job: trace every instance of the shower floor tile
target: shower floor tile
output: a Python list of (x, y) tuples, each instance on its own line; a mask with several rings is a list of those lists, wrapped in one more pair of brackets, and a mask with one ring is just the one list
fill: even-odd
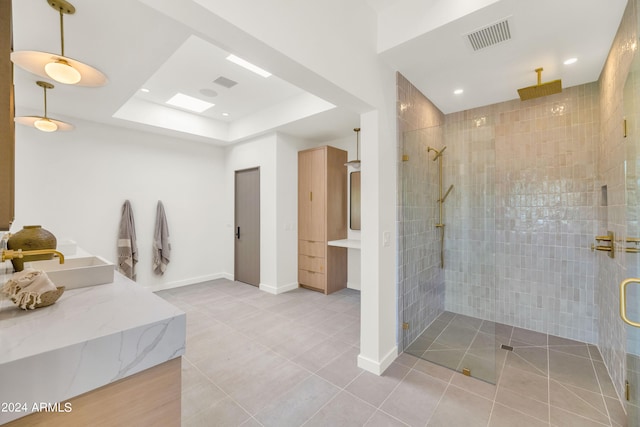
[[(457, 378), (469, 378), (466, 383), (479, 382), (477, 378), (490, 382), (485, 386), (494, 388), (494, 405), (488, 427), (508, 425), (515, 419), (521, 420), (516, 424), (527, 426), (555, 426), (576, 425), (619, 426), (626, 425), (622, 405), (618, 399), (597, 347), (589, 344), (492, 322), (485, 322), (465, 316), (445, 312), (434, 322), (435, 328), (428, 327), (405, 351), (404, 360), (409, 360), (407, 353), (421, 360), (413, 366), (424, 366), (433, 363), (456, 371), (450, 384)], [(469, 368), (474, 379), (460, 374), (463, 368)], [(483, 412), (476, 414), (481, 421)], [(513, 349), (502, 348), (503, 343)]]
[[(596, 346), (446, 312), (393, 363), (381, 377), (357, 368), (359, 349), (359, 292), (348, 289), (327, 296), (301, 288), (281, 295), (269, 295), (250, 285), (221, 279), (213, 281), (156, 293), (187, 312), (187, 354), (183, 357), (182, 396), (182, 425), (193, 427), (218, 425), (233, 426), (428, 426), (466, 427), (623, 426), (627, 421)], [(469, 364), (473, 373), (492, 377), (497, 385), (469, 377), (411, 354), (435, 354), (443, 364), (454, 360), (456, 371)], [(513, 346), (513, 351), (500, 349), (501, 343)], [(497, 346), (491, 337), (495, 331)]]

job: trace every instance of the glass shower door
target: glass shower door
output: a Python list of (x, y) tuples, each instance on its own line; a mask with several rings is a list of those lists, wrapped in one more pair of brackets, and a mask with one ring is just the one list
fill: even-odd
[(621, 305), (621, 315), (625, 321), (626, 337), (626, 383), (625, 392), (626, 408), (629, 426), (640, 426), (640, 323), (640, 266), (640, 220), (638, 213), (640, 206), (640, 57), (636, 54), (625, 84), (624, 93), (624, 103), (626, 138), (626, 196), (627, 236), (624, 243), (625, 251), (621, 256), (625, 257), (626, 276), (630, 278), (622, 282), (620, 291)]
[[(492, 168), (471, 168), (470, 161), (477, 158), (474, 152), (487, 146), (478, 143), (464, 140), (463, 123), (454, 123), (452, 127), (437, 126), (404, 133), (402, 143), (401, 188), (401, 239), (402, 341), (404, 352), (490, 383), (496, 383), (496, 344), (494, 319), (486, 317), (494, 312), (494, 283), (487, 271), (495, 268), (493, 253), (494, 236), (493, 219), (483, 217), (488, 210), (477, 207), (490, 205), (489, 217), (493, 211)], [(477, 174), (464, 174), (465, 170), (473, 170)], [(469, 254), (476, 254), (470, 261)], [(447, 147), (445, 140), (451, 141)]]

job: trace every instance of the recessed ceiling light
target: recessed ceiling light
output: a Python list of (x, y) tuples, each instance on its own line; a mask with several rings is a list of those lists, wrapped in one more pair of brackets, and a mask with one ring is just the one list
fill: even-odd
[(230, 116), (230, 114), (226, 112), (224, 112), (223, 111), (222, 116), (226, 117)]
[(195, 112), (200, 113), (216, 105), (181, 93), (176, 94), (165, 103)]
[(463, 93), (465, 91), (462, 89), (457, 89), (452, 92), (456, 95), (459, 95)]
[(150, 92), (150, 90), (146, 88), (141, 88), (141, 90), (140, 88), (141, 92), (148, 93)]
[(219, 94), (217, 92), (211, 89), (207, 88), (204, 88), (199, 90), (199, 92), (203, 95), (209, 97), (215, 97)]
[(271, 73), (247, 61), (232, 54), (230, 54), (226, 59), (251, 71), (261, 76), (266, 78), (271, 76)]
[(575, 58), (571, 58), (564, 61), (565, 66), (566, 65), (570, 65), (575, 63), (579, 59)]

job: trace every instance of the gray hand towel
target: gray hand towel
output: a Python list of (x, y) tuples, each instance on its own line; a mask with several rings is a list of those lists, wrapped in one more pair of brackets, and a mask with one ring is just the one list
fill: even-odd
[(161, 201), (158, 201), (157, 208), (156, 222), (155, 227), (153, 245), (153, 270), (156, 274), (163, 275), (170, 260), (171, 245), (169, 239), (169, 232), (165, 213), (163, 205)]
[(118, 271), (134, 281), (136, 278), (135, 269), (135, 265), (138, 261), (138, 251), (136, 241), (135, 227), (132, 210), (130, 202), (126, 200), (122, 208), (122, 214), (119, 228), (118, 243), (117, 247), (118, 251)]

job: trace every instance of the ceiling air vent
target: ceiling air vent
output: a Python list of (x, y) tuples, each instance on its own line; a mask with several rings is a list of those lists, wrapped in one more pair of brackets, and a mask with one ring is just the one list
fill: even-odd
[(506, 18), (496, 23), (481, 28), (465, 35), (474, 51), (477, 51), (488, 47), (511, 39), (511, 34), (508, 21)]
[(216, 79), (213, 82), (226, 88), (230, 88), (236, 85), (238, 83), (237, 82), (222, 76), (221, 76)]

